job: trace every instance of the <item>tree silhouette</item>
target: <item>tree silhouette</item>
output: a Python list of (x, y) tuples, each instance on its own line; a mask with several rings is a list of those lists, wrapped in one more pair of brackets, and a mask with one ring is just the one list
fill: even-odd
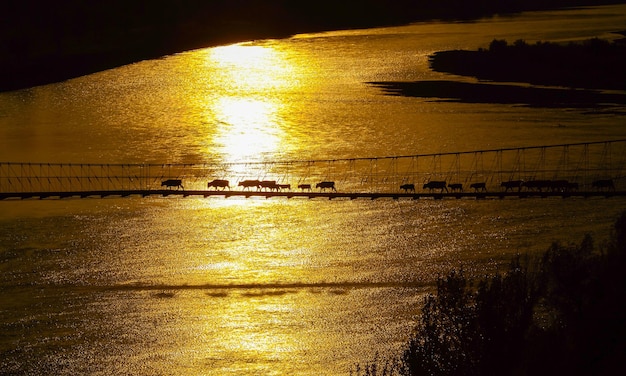
[[(622, 358), (626, 355), (626, 330), (623, 324), (626, 318), (626, 211), (616, 220), (609, 243), (597, 248), (591, 236), (586, 235), (579, 245), (563, 245), (555, 242), (541, 257), (517, 257), (512, 260), (507, 272), (483, 279), (474, 286), (462, 272), (454, 270), (436, 282), (437, 293), (426, 297), (416, 331), (399, 360), (393, 367), (383, 367), (386, 375), (539, 375), (545, 374), (598, 375), (626, 374), (626, 366)], [(374, 375), (377, 367), (366, 367), (365, 375)]]

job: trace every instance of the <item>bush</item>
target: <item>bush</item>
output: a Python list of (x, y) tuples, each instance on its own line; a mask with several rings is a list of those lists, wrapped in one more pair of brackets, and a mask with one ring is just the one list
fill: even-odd
[[(626, 350), (625, 307), (626, 287), (626, 211), (616, 221), (610, 242), (603, 247), (596, 247), (591, 236), (585, 236), (579, 245), (562, 245), (554, 242), (541, 258), (513, 258), (507, 272), (483, 279), (474, 286), (461, 271), (453, 271), (437, 281), (437, 293), (426, 298), (415, 334), (408, 344), (399, 361), (388, 363), (382, 369), (389, 375), (537, 375), (545, 374), (598, 375), (626, 374), (626, 366), (623, 361)], [(377, 368), (369, 365), (365, 374), (374, 375)]]

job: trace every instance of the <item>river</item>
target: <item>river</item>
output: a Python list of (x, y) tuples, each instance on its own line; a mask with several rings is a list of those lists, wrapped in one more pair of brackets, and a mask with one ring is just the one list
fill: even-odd
[[(612, 222), (626, 206), (624, 198), (566, 198), (483, 200), (352, 200), (163, 197), (0, 201), (0, 368), (8, 374), (261, 375), (346, 375), (355, 364), (397, 356), (409, 337), (425, 293), (432, 292), (435, 279), (455, 267), (477, 277), (503, 269), (514, 254), (543, 252), (553, 241), (578, 242), (589, 232), (601, 243), (607, 238)], [(493, 39), (569, 41), (598, 37), (615, 39), (626, 22), (626, 5), (529, 13), (460, 23), (427, 22), (397, 27), (304, 34), (281, 40), (265, 40), (196, 50), (137, 63), (54, 84), (0, 94), (0, 162), (119, 163), (233, 163), (391, 156), (624, 139), (624, 114), (576, 109), (454, 103), (387, 95), (367, 82), (456, 79), (471, 83), (473, 79), (430, 72), (427, 57), (438, 50), (486, 48)]]

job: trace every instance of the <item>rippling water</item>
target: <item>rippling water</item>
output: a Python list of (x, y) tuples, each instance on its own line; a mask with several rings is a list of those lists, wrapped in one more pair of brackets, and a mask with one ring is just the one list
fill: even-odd
[[(52, 374), (343, 374), (356, 363), (397, 354), (408, 338), (423, 295), (431, 290), (435, 278), (456, 266), (476, 277), (500, 269), (514, 254), (543, 252), (553, 240), (578, 241), (590, 231), (601, 243), (618, 213), (626, 207), (624, 199), (384, 200), (229, 199), (150, 198), (0, 201), (0, 365), (6, 373)], [(0, 161), (97, 163), (232, 162), (294, 159), (367, 157), (589, 141), (622, 138), (624, 117), (612, 114), (586, 114), (578, 110), (430, 102), (414, 98), (386, 96), (366, 82), (451, 78), (427, 70), (427, 56), (436, 50), (486, 47), (492, 39), (563, 40), (616, 36), (626, 20), (626, 6), (534, 13), (470, 23), (422, 23), (401, 27), (300, 35), (286, 40), (271, 40), (198, 50), (142, 62), (52, 85), (0, 94)]]

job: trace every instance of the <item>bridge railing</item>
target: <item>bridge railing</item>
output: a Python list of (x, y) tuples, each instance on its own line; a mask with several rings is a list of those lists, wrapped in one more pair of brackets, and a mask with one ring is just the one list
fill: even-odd
[(444, 181), (449, 184), (462, 184), (466, 191), (472, 183), (484, 183), (491, 190), (499, 190), (501, 182), (513, 180), (565, 180), (576, 183), (581, 190), (592, 190), (594, 180), (612, 180), (616, 188), (626, 187), (626, 140), (530, 147), (386, 157), (292, 161), (270, 161), (238, 163), (182, 164), (144, 164), (8, 163), (0, 163), (0, 193), (31, 192), (145, 191), (165, 189), (161, 184), (166, 179), (181, 179), (185, 190), (206, 190), (208, 182), (214, 179), (230, 180), (231, 189), (238, 189), (237, 182), (248, 179), (273, 180), (281, 184), (290, 184), (292, 190), (297, 190), (299, 184), (310, 184), (314, 190), (317, 183), (323, 181), (334, 181), (337, 189), (346, 192), (398, 192), (402, 184), (413, 184), (418, 192), (428, 181)]

